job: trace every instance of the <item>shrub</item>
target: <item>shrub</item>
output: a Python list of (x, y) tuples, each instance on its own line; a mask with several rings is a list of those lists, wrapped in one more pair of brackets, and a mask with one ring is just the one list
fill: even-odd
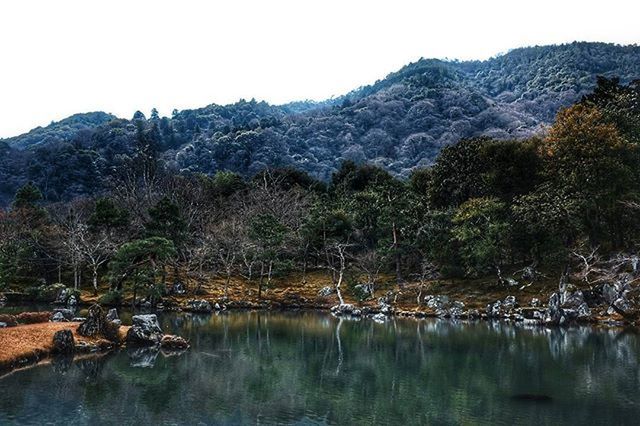
[(98, 301), (99, 304), (109, 306), (120, 305), (122, 302), (122, 291), (118, 290), (112, 290), (100, 297)]

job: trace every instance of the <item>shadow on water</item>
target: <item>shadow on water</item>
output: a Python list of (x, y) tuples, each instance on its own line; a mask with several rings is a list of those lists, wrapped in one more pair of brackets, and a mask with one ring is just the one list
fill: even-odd
[(528, 328), (501, 323), (397, 319), (379, 323), (369, 320), (338, 319), (323, 313), (234, 312), (208, 315), (164, 313), (159, 315), (165, 332), (185, 336), (193, 347), (181, 356), (132, 347), (102, 357), (72, 361), (60, 358), (50, 364), (20, 371), (0, 380), (0, 424), (21, 423), (111, 424), (152, 423), (221, 424), (291, 423), (304, 424), (571, 424), (630, 423), (640, 414), (638, 391), (640, 340), (637, 333), (582, 327), (564, 329)]

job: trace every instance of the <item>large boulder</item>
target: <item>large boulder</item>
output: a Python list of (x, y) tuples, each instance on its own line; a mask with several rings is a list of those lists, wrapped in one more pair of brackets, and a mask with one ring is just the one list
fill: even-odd
[(129, 343), (141, 345), (155, 345), (160, 343), (163, 336), (163, 332), (158, 322), (156, 314), (146, 314), (144, 315), (136, 315), (132, 317), (132, 325), (127, 334), (126, 339)]
[(65, 330), (60, 330), (55, 333), (53, 339), (53, 344), (52, 353), (60, 354), (64, 354), (73, 353), (75, 346), (75, 342), (74, 337), (72, 331), (68, 329), (63, 329)]
[(89, 337), (102, 336), (113, 342), (119, 342), (119, 329), (120, 325), (108, 320), (104, 311), (100, 305), (96, 304), (89, 308), (86, 320), (78, 326), (78, 333), (82, 336)]

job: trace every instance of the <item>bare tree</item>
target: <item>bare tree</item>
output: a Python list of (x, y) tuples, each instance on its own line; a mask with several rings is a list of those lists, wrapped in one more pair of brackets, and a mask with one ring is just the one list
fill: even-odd
[(369, 249), (353, 256), (355, 267), (366, 275), (366, 286), (370, 295), (370, 297), (375, 298), (375, 288), (380, 275), (380, 271), (384, 265), (387, 257), (375, 249)]
[(89, 229), (87, 224), (90, 202), (83, 199), (78, 199), (69, 203), (63, 204), (53, 205), (49, 210), (57, 231), (58, 240), (58, 244), (61, 251), (63, 260), (71, 267), (73, 274), (73, 286), (75, 290), (79, 289), (81, 284), (82, 266), (85, 259), (83, 249), (83, 240), (88, 238)]
[(347, 249), (352, 245), (345, 243), (334, 243), (326, 251), (328, 259), (329, 260), (326, 267), (332, 271), (332, 274), (334, 286), (341, 305), (343, 305), (344, 301), (341, 290), (341, 286), (343, 282), (345, 274), (348, 264), (347, 260), (348, 256)]
[(421, 304), (422, 294), (427, 285), (428, 282), (438, 279), (440, 276), (437, 266), (425, 258), (424, 257), (420, 264), (420, 272), (418, 275), (418, 284), (417, 305), (420, 306)]

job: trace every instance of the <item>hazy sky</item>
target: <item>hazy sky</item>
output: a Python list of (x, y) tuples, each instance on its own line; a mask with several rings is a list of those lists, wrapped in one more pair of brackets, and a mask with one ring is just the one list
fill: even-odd
[(519, 46), (568, 42), (578, 40), (614, 42), (621, 44), (640, 43), (640, 2), (629, 0), (536, 1), (460, 0), (428, 1), (392, 0), (231, 0), (227, 1), (163, 0), (4, 0), (0, 2), (0, 137), (11, 136), (78, 112), (102, 110), (129, 118), (137, 108), (148, 114), (154, 105), (165, 116), (172, 110), (197, 107), (212, 103), (227, 104), (246, 97), (276, 103), (302, 99), (324, 99), (372, 82), (420, 57), (483, 59)]

